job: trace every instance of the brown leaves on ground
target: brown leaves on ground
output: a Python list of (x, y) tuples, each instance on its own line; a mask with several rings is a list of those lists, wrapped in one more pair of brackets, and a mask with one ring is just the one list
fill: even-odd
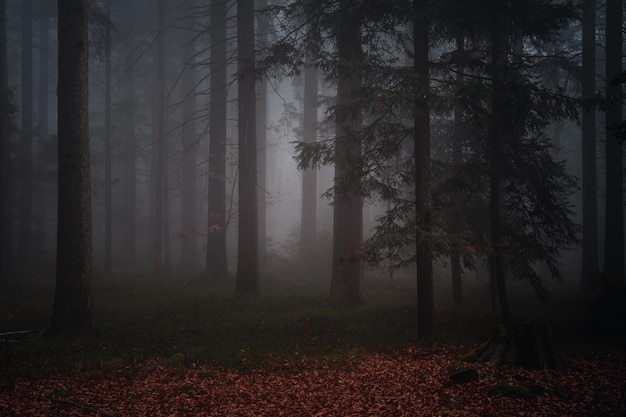
[[(192, 365), (186, 371), (168, 369), (163, 361), (146, 363), (135, 374), (109, 374), (98, 377), (77, 372), (38, 380), (16, 379), (13, 390), (0, 392), (0, 416), (12, 416), (240, 416), (338, 417), (346, 416), (626, 416), (626, 364), (623, 357), (606, 356), (593, 359), (570, 359), (568, 369), (561, 371), (531, 371), (516, 367), (495, 369), (487, 366), (476, 366), (480, 376), (478, 381), (459, 384), (450, 383), (450, 374), (465, 364), (457, 362), (454, 355), (439, 347), (435, 353), (413, 348), (394, 353), (359, 353), (344, 362), (330, 364), (310, 361), (269, 369), (239, 371)], [(516, 387), (521, 390), (500, 390), (493, 387)], [(532, 391), (532, 396), (520, 395)]]

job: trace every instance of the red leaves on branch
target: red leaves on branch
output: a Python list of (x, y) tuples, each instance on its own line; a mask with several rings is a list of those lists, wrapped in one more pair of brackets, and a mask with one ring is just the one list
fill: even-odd
[[(396, 353), (361, 353), (344, 362), (328, 364), (308, 361), (278, 369), (242, 371), (195, 366), (185, 372), (169, 369), (157, 361), (147, 363), (134, 375), (89, 376), (80, 372), (37, 380), (17, 379), (13, 390), (0, 392), (0, 416), (147, 416), (314, 416), (321, 417), (368, 416), (626, 416), (626, 364), (623, 357), (604, 357), (591, 360), (570, 359), (570, 365), (565, 371), (531, 371), (520, 368), (492, 368), (481, 365), (476, 367), (480, 375), (479, 380), (460, 384), (451, 383), (450, 374), (462, 364), (443, 349), (434, 353), (410, 348)], [(532, 398), (496, 393), (495, 386), (521, 386), (525, 384), (541, 388)]]

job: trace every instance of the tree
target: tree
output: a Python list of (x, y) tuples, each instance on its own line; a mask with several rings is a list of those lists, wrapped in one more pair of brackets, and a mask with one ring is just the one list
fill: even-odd
[(227, 0), (212, 0), (210, 6), (211, 25), (210, 34), (212, 67), (210, 77), (210, 81), (209, 150), (208, 201), (206, 272), (209, 278), (224, 279), (228, 277), (227, 249), (226, 244), (226, 145), (227, 99), (227, 13), (228, 7)]
[(33, 4), (32, 0), (23, 0), (22, 5), (22, 88), (21, 111), (22, 123), (21, 127), (20, 168), (20, 214), (18, 250), (18, 257), (22, 263), (26, 262), (30, 259), (31, 251), (33, 210), (32, 209), (32, 174), (33, 146), (32, 142), (33, 92), (32, 58)]
[(165, 100), (164, 91), (165, 87), (164, 52), (165, 45), (164, 20), (164, 9), (163, 0), (158, 0), (157, 7), (158, 32), (157, 57), (157, 99), (156, 108), (156, 141), (155, 196), (155, 218), (154, 231), (155, 235), (153, 245), (153, 268), (155, 273), (161, 273), (163, 268), (163, 229), (164, 221), (165, 165), (164, 125), (165, 109)]
[(10, 124), (10, 110), (8, 76), (7, 37), (6, 0), (0, 0), (0, 164), (1, 162), (0, 171), (0, 284), (6, 280), (9, 271), (10, 251), (10, 240), (8, 239), (10, 226), (8, 219), (9, 208), (7, 194), (8, 194), (9, 154)]
[[(453, 181), (458, 183), (462, 181), (462, 169), (463, 157), (462, 153), (463, 135), (463, 117), (464, 109), (462, 103), (456, 102), (454, 110), (452, 156), (452, 171)], [(453, 299), (455, 305), (461, 305), (463, 300), (462, 285), (462, 278), (461, 251), (458, 244), (452, 244), (450, 257), (452, 281)], [(463, 221), (462, 196), (460, 192), (452, 192), (452, 207), (449, 213), (448, 222), (451, 233), (458, 235), (462, 232)], [(464, 76), (462, 67), (458, 67), (455, 84), (457, 89), (456, 95), (460, 95), (464, 84)], [(463, 53), (465, 40), (464, 35), (457, 35), (456, 40), (456, 48), (459, 53)]]
[[(317, 202), (318, 198), (317, 175), (318, 166), (303, 169), (302, 176), (302, 191), (301, 214), (300, 237), (299, 258), (303, 260), (310, 256), (315, 244), (317, 232)], [(302, 127), (302, 139), (304, 143), (314, 144), (317, 140), (318, 128), (318, 72), (314, 62), (311, 62), (316, 55), (315, 50), (307, 52), (308, 59), (305, 60), (304, 78), (303, 118)], [(315, 45), (311, 46), (315, 49)]]
[(433, 253), (430, 242), (432, 231), (431, 162), (430, 146), (429, 67), (429, 24), (426, 11), (426, 2), (422, 0), (413, 0), (414, 20), (413, 24), (414, 58), (413, 66), (415, 81), (414, 147), (415, 173), (415, 203), (417, 287), (418, 293), (417, 297), (418, 319), (417, 337), (423, 339), (432, 337), (434, 330), (434, 303), (432, 265)]
[[(105, 117), (104, 135), (105, 149), (105, 178), (104, 182), (105, 188), (105, 204), (104, 225), (105, 231), (104, 254), (104, 273), (111, 273), (112, 225), (112, 147), (111, 98), (111, 30), (107, 26), (105, 37), (104, 49), (105, 69), (105, 101), (104, 105)], [(111, 0), (107, 0), (105, 7), (106, 18), (110, 20), (111, 14)]]
[(606, 96), (607, 100), (606, 121), (606, 216), (604, 275), (609, 285), (623, 287), (626, 283), (624, 264), (624, 225), (623, 152), (622, 139), (619, 134), (619, 128), (623, 120), (622, 109), (622, 85), (620, 80), (622, 76), (623, 14), (623, 0), (606, 0)]
[[(197, 226), (196, 203), (197, 166), (196, 157), (197, 134), (196, 129), (196, 95), (194, 91), (197, 84), (196, 69), (194, 65), (194, 58), (196, 54), (196, 49), (194, 43), (194, 37), (190, 36), (188, 40), (189, 44), (183, 64), (184, 101), (182, 106), (184, 126), (183, 125), (182, 140), (183, 157), (182, 164), (182, 189), (181, 202), (182, 224), (183, 230), (191, 230)], [(189, 233), (181, 242), (180, 267), (195, 269), (199, 263), (197, 236), (195, 233)], [(189, 0), (185, 2), (186, 9), (194, 9), (195, 1)]]
[(237, 263), (236, 291), (241, 294), (259, 294), (259, 284), (258, 267), (259, 263), (258, 252), (258, 222), (257, 199), (257, 153), (256, 130), (255, 55), (254, 2), (247, 0), (237, 0), (237, 52), (238, 74), (238, 130), (239, 144), (238, 148), (239, 162), (238, 172), (239, 176), (238, 252)]
[(358, 91), (361, 86), (362, 69), (361, 32), (361, 23), (358, 18), (358, 2), (347, 0), (341, 0), (339, 4), (339, 14), (345, 16), (355, 16), (352, 20), (336, 28), (336, 37), (338, 61), (337, 66), (337, 102), (335, 110), (336, 131), (335, 148), (334, 210), (333, 215), (333, 253), (331, 287), (331, 297), (345, 304), (357, 304), (360, 300), (360, 287), (362, 271), (361, 258), (363, 221), (362, 216), (362, 194), (360, 179), (362, 166), (360, 129), (362, 124), (361, 108), (356, 104), (359, 100)]
[[(258, 197), (258, 207), (259, 229), (258, 233), (259, 243), (259, 264), (263, 266), (266, 260), (267, 244), (267, 221), (266, 216), (267, 170), (267, 95), (268, 84), (266, 77), (262, 76), (258, 79), (256, 88), (257, 94), (256, 107), (257, 139), (257, 148), (258, 176), (257, 180), (260, 190)], [(259, 48), (263, 48), (268, 44), (269, 20), (268, 15), (264, 12), (268, 5), (267, 0), (256, 0), (257, 12), (257, 41)]]
[(87, 0), (58, 0), (58, 148), (59, 154), (57, 256), (56, 281), (51, 328), (52, 333), (90, 332), (94, 329), (92, 286), (92, 246), (90, 164), (88, 130), (88, 57)]
[(594, 100), (595, 92), (596, 64), (595, 38), (596, 0), (584, 0), (582, 28), (583, 33), (582, 58), (582, 97), (584, 104), (582, 111), (582, 153), (583, 165), (582, 169), (583, 215), (583, 227), (581, 288), (586, 291), (590, 290), (598, 285), (597, 279), (599, 270), (597, 224), (597, 192), (596, 143), (596, 113)]

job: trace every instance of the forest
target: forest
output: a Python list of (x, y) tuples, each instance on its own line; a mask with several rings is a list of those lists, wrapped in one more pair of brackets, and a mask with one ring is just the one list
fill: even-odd
[(618, 0), (0, 0), (0, 416), (626, 416), (626, 279), (624, 257), (624, 56), (624, 1)]

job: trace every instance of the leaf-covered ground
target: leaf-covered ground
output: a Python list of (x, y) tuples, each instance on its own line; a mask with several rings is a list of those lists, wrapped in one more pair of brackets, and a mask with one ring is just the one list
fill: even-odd
[(567, 370), (558, 371), (531, 371), (516, 367), (496, 369), (481, 365), (476, 367), (480, 376), (477, 381), (455, 384), (450, 381), (450, 374), (462, 366), (475, 366), (458, 362), (453, 354), (440, 346), (433, 350), (409, 348), (391, 353), (356, 352), (339, 362), (302, 361), (268, 369), (230, 370), (190, 364), (183, 369), (174, 369), (164, 361), (149, 361), (132, 371), (108, 372), (98, 376), (76, 370), (70, 374), (49, 376), (44, 379), (14, 379), (12, 388), (0, 391), (0, 416), (8, 416), (240, 416), (287, 416), (292, 417), (333, 416), (626, 416), (626, 363), (624, 356), (606, 355), (594, 358), (569, 358)]

